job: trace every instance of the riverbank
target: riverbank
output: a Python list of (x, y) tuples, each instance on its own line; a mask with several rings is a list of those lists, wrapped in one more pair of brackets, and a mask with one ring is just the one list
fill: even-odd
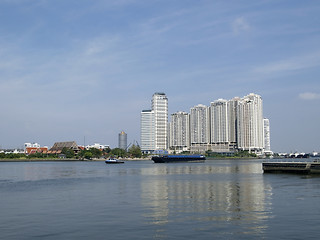
[[(88, 162), (93, 161), (104, 161), (107, 160), (103, 158), (97, 159), (93, 159), (89, 160), (85, 159), (77, 159), (59, 158), (35, 158), (29, 159), (25, 158), (17, 159), (10, 159), (4, 158), (6, 159), (0, 159), (0, 162), (48, 162), (52, 161), (57, 162), (68, 162), (77, 161), (81, 162), (86, 161)], [(121, 160), (128, 161), (136, 161), (151, 160), (151, 158), (129, 158), (121, 158)]]

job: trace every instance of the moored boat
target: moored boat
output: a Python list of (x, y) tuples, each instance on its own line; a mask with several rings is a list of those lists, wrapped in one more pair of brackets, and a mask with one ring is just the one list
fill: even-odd
[(320, 174), (320, 162), (316, 161), (312, 162), (266, 162), (262, 163), (262, 166), (264, 173), (292, 173), (313, 174)]
[(154, 163), (166, 163), (183, 162), (202, 162), (206, 159), (205, 156), (201, 155), (159, 155), (155, 156), (151, 156), (153, 157), (150, 159), (154, 161)]

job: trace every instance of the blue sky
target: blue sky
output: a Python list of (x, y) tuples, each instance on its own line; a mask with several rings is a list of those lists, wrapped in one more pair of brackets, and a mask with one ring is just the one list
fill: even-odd
[(51, 147), (55, 141), (74, 140), (83, 145), (85, 135), (86, 144), (99, 143), (117, 147), (118, 135), (123, 129), (127, 133), (129, 142), (140, 141), (140, 110), (150, 108), (152, 93), (165, 91), (169, 100), (169, 114), (179, 111), (189, 111), (190, 107), (201, 103), (207, 105), (219, 98), (231, 99), (236, 96), (242, 97), (252, 92), (262, 96), (264, 103), (264, 116), (270, 119), (271, 131), (271, 146), (273, 151), (320, 151), (319, 131), (320, 121), (320, 1), (280, 0), (244, 1), (183, 0), (0, 0), (0, 147), (5, 148), (21, 147), (24, 142), (37, 142)]

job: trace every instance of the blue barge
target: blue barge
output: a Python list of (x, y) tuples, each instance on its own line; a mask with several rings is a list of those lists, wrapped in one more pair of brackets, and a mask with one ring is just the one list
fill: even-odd
[(153, 162), (156, 163), (165, 163), (184, 162), (204, 162), (206, 158), (202, 155), (159, 155), (157, 156), (152, 156), (151, 160), (155, 161)]

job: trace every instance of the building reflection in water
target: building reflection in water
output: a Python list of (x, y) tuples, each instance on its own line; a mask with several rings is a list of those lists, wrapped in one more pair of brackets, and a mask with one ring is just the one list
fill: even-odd
[(142, 169), (142, 175), (151, 175), (150, 180), (142, 182), (142, 204), (150, 209), (150, 211), (147, 217), (153, 225), (157, 225), (157, 234), (161, 236), (165, 236), (168, 225), (176, 223), (189, 222), (197, 222), (196, 226), (201, 226), (202, 230), (208, 231), (222, 225), (235, 226), (242, 226), (240, 231), (245, 231), (249, 234), (262, 234), (266, 229), (265, 221), (270, 215), (270, 189), (264, 185), (260, 164), (236, 164), (234, 161), (232, 164), (208, 165), (204, 164), (190, 165), (161, 165), (148, 169)]

